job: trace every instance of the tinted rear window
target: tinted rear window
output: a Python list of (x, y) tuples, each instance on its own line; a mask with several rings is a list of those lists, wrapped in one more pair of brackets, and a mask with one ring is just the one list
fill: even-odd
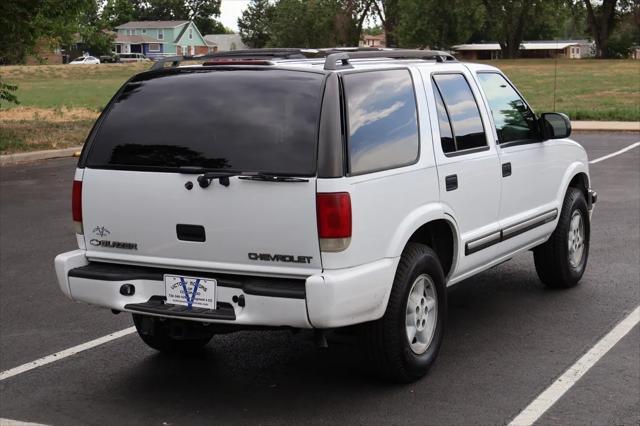
[(236, 70), (204, 70), (144, 75), (127, 84), (120, 96), (113, 103), (96, 132), (86, 162), (87, 167), (161, 170), (170, 171), (181, 166), (187, 166), (247, 172), (268, 172), (298, 175), (313, 175), (315, 171), (317, 133), (322, 91), (323, 74), (278, 70)]
[(348, 144), (350, 174), (359, 174), (399, 167), (411, 164), (417, 160), (419, 148), (418, 126), (413, 84), (409, 70), (385, 70), (354, 73), (343, 76), (347, 105), (349, 133)]

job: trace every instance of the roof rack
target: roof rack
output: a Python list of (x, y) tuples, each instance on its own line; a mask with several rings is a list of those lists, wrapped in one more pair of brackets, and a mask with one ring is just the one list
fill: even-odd
[(457, 60), (450, 54), (442, 51), (419, 50), (388, 49), (365, 47), (337, 47), (318, 49), (291, 48), (249, 49), (220, 52), (202, 55), (189, 55), (165, 57), (160, 59), (152, 65), (151, 70), (163, 69), (168, 62), (173, 67), (177, 67), (181, 62), (193, 60), (220, 59), (228, 59), (231, 66), (234, 61), (266, 60), (271, 59), (304, 59), (325, 57), (324, 70), (333, 70), (353, 68), (349, 61), (351, 59), (382, 58), (435, 60), (437, 62), (453, 62)]
[(457, 60), (450, 54), (441, 51), (419, 50), (405, 50), (400, 49), (396, 50), (384, 50), (364, 51), (360, 50), (354, 51), (341, 51), (328, 54), (325, 60), (324, 67), (325, 70), (333, 70), (354, 68), (349, 62), (350, 59), (382, 58), (407, 59), (434, 60), (437, 62), (456, 62)]
[(314, 49), (282, 48), (276, 49), (250, 49), (227, 51), (201, 55), (189, 55), (165, 57), (158, 60), (151, 68), (151, 70), (163, 69), (167, 63), (171, 63), (171, 67), (176, 67), (183, 61), (223, 58), (249, 60), (261, 59), (264, 60), (268, 58), (277, 59), (304, 59), (311, 55), (319, 54), (319, 50)]

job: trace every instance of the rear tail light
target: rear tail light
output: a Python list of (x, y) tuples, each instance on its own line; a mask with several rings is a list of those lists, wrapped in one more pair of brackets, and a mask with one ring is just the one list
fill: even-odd
[(320, 251), (333, 252), (343, 251), (349, 246), (352, 233), (352, 219), (350, 195), (346, 192), (340, 192), (336, 193), (317, 193), (317, 222), (320, 241)]
[(74, 180), (73, 184), (72, 195), (72, 213), (75, 230), (76, 234), (83, 234), (82, 215), (82, 181)]

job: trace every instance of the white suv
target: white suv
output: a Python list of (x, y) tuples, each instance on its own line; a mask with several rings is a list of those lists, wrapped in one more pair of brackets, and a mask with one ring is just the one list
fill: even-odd
[(423, 376), (436, 357), (444, 335), (448, 287), (532, 248), (539, 278), (550, 287), (571, 287), (579, 282), (588, 261), (591, 210), (597, 196), (590, 188), (587, 154), (579, 144), (567, 138), (572, 130), (566, 115), (551, 113), (537, 117), (516, 89), (498, 69), (485, 65), (460, 63), (444, 53), (425, 51), (327, 51), (324, 58), (305, 58), (300, 50), (259, 50), (213, 55), (202, 65), (176, 67), (180, 58), (169, 58), (129, 80), (114, 97), (96, 123), (81, 154), (73, 185), (73, 212), (79, 249), (57, 256), (55, 263), (60, 288), (73, 300), (131, 313), (143, 342), (160, 351), (189, 351), (205, 345), (214, 334), (258, 326), (324, 330), (357, 325), (376, 373), (397, 381), (411, 381)]

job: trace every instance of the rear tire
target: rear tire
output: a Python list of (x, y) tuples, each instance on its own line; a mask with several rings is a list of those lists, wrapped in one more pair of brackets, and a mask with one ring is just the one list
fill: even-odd
[(534, 260), (537, 273), (541, 281), (550, 288), (569, 288), (578, 284), (586, 268), (589, 253), (590, 231), (590, 223), (588, 207), (583, 192), (570, 186), (567, 191), (558, 223), (556, 228), (548, 241), (534, 249)]
[(375, 374), (387, 380), (404, 383), (413, 382), (424, 376), (436, 359), (443, 339), (447, 304), (444, 274), (436, 253), (430, 248), (421, 244), (409, 243), (404, 250), (399, 263), (385, 314), (381, 319), (364, 325), (364, 336), (367, 357)]
[(154, 317), (136, 314), (133, 314), (133, 320), (137, 331), (142, 341), (152, 348), (163, 353), (178, 354), (185, 354), (194, 353), (200, 350), (210, 341), (214, 334), (201, 324), (186, 321), (166, 320), (163, 321)]

